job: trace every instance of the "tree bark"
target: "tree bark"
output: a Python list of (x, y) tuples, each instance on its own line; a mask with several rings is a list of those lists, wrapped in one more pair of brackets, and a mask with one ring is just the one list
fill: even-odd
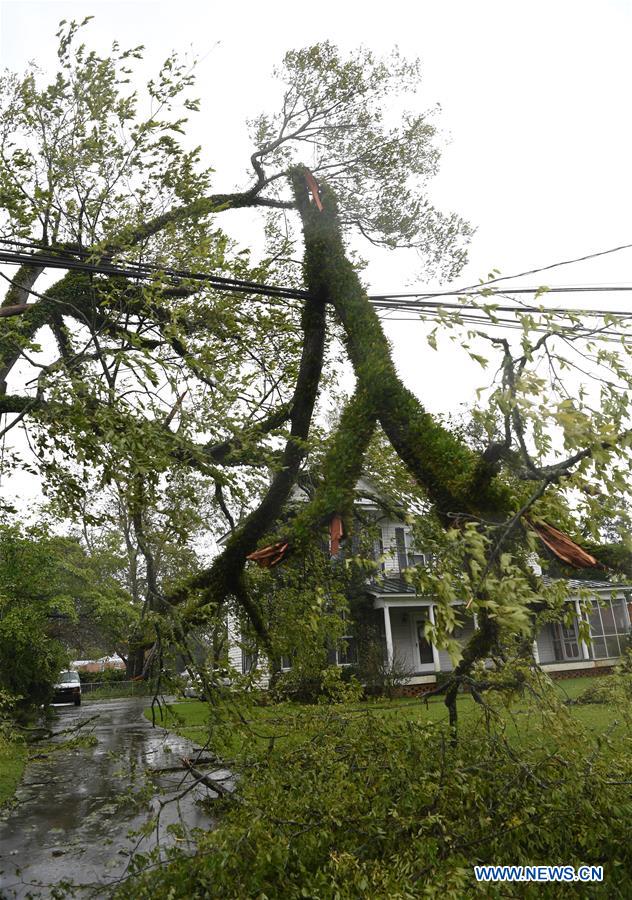
[(320, 291), (314, 290), (305, 302), (302, 318), (303, 342), (301, 360), (290, 412), (290, 434), (284, 450), (279, 469), (262, 501), (229, 539), (223, 551), (210, 566), (188, 581), (168, 598), (172, 605), (180, 605), (198, 591), (202, 594), (186, 614), (187, 622), (195, 622), (195, 611), (209, 604), (221, 604), (229, 594), (234, 596), (247, 614), (263, 648), (273, 657), (273, 653), (267, 628), (260, 611), (245, 589), (242, 578), (247, 555), (255, 549), (258, 543), (274, 526), (295, 482), (301, 464), (306, 454), (306, 446), (322, 371), (326, 331), (326, 300)]
[(327, 188), (321, 188), (323, 211), (309, 202), (304, 168), (300, 167), (292, 171), (292, 180), (298, 209), (302, 219), (305, 247), (305, 278), (308, 289), (326, 296), (344, 330), (347, 348), (358, 382), (373, 405), (380, 422), (393, 447), (423, 488), (446, 525), (450, 520), (450, 515), (469, 514), (500, 521), (507, 517), (512, 507), (513, 497), (508, 487), (496, 478), (497, 468), (477, 455), (430, 415), (418, 400), (403, 384), (397, 374), (381, 324), (345, 252), (338, 217), (335, 197)]

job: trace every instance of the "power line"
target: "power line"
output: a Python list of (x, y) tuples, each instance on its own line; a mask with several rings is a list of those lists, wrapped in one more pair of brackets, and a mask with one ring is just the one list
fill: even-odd
[[(632, 336), (629, 332), (612, 330), (612, 326), (592, 327), (577, 324), (573, 325), (557, 324), (545, 327), (544, 323), (536, 322), (530, 327), (530, 331), (541, 333), (552, 333), (576, 337), (589, 338), (596, 335), (610, 339), (631, 338)], [(475, 326), (479, 329), (497, 328), (523, 331), (522, 323), (514, 319), (499, 318), (491, 319), (484, 316), (476, 316), (470, 313), (459, 316), (459, 324)], [(439, 311), (433, 310), (420, 311), (419, 316), (390, 316), (386, 315), (381, 318), (385, 322), (421, 322), (443, 321)], [(393, 311), (402, 312), (407, 312), (402, 309)]]
[[(114, 266), (117, 274), (133, 271), (135, 277), (143, 273), (144, 277), (157, 273), (190, 280), (211, 280), (219, 284), (226, 284), (237, 287), (259, 287), (267, 292), (271, 291), (306, 297), (307, 293), (298, 289), (278, 287), (206, 273), (202, 273), (162, 266), (154, 263), (138, 262), (121, 260), (118, 264), (112, 262), (112, 254), (105, 254), (100, 257), (92, 250), (76, 247), (50, 248), (37, 242), (29, 242), (0, 238), (0, 244), (11, 245), (38, 251), (37, 254), (26, 254), (34, 258), (33, 266), (48, 260), (45, 264), (57, 268), (64, 268), (60, 261), (72, 261), (73, 265), (68, 268), (76, 268), (75, 256), (83, 259), (85, 264), (92, 267), (86, 271), (96, 271), (100, 274), (109, 274)], [(46, 250), (55, 255), (51, 258), (58, 261), (56, 265), (50, 262), (51, 257), (41, 252)], [(9, 251), (0, 250), (0, 254), (9, 255)], [(102, 259), (106, 259), (105, 268), (103, 263)], [(17, 251), (18, 255), (23, 251)]]
[(85, 272), (89, 274), (99, 274), (145, 280), (158, 273), (180, 280), (207, 282), (217, 289), (243, 293), (255, 293), (267, 296), (291, 299), (303, 299), (309, 295), (306, 291), (217, 276), (209, 274), (143, 264), (132, 264), (122, 265), (99, 263), (94, 264), (73, 259), (21, 251), (10, 251), (0, 250), (0, 264), (51, 268)]
[[(204, 282), (219, 290), (290, 299), (305, 299), (309, 293), (303, 290), (238, 279), (146, 263), (88, 262), (95, 254), (78, 248), (55, 250), (44, 254), (41, 244), (0, 238), (0, 243), (30, 249), (14, 250), (0, 250), (0, 263), (60, 269), (146, 280), (157, 274), (163, 274), (172, 279)], [(412, 294), (393, 294), (369, 295), (369, 299), (376, 308), (385, 310), (429, 312), (434, 309), (450, 309), (465, 313), (469, 311), (487, 312), (478, 304), (439, 302), (424, 298), (457, 296), (476, 297), (479, 292), (472, 288), (460, 290), (441, 291), (426, 295)], [(494, 305), (491, 314), (496, 319), (496, 313), (530, 313), (538, 315), (581, 315), (595, 317), (609, 315), (625, 318), (631, 317), (632, 313), (621, 310), (611, 310), (561, 307), (551, 308), (522, 305), (516, 307)], [(632, 285), (598, 286), (556, 286), (548, 289), (546, 293), (619, 292), (632, 292)], [(528, 274), (626, 249), (632, 245), (625, 246), (554, 264), (520, 274)], [(537, 294), (542, 288), (505, 288), (501, 290), (489, 289), (491, 296), (513, 294)], [(397, 298), (417, 298), (405, 303), (398, 303)], [(479, 320), (490, 324), (493, 318)]]
[(482, 291), (469, 289), (465, 290), (453, 290), (439, 291), (427, 294), (413, 293), (399, 293), (375, 295), (371, 295), (372, 300), (385, 301), (412, 298), (411, 305), (419, 297), (419, 302), (432, 298), (459, 296), (465, 297), (482, 295), (483, 297), (502, 296), (509, 294), (537, 294), (544, 295), (550, 293), (593, 293), (626, 292), (632, 291), (632, 285), (618, 284), (614, 285), (591, 285), (532, 287), (504, 287), (500, 289), (488, 288), (483, 288)]
[[(611, 315), (623, 318), (632, 317), (632, 311), (595, 309), (585, 308), (529, 306), (525, 305), (517, 306), (501, 306), (494, 304), (488, 314), (494, 315), (498, 312), (549, 314), (581, 314), (598, 316)], [(476, 310), (482, 313), (487, 312), (484, 306), (478, 304), (450, 303), (427, 301), (418, 301), (407, 303), (400, 303), (381, 300), (369, 297), (374, 307), (386, 310), (392, 309), (398, 311), (409, 311), (431, 309)], [(632, 285), (627, 289), (632, 292)]]
[[(506, 276), (502, 276), (462, 288), (453, 293), (459, 294), (474, 290), (479, 290), (493, 284), (496, 284), (500, 282), (520, 278), (550, 270), (616, 253), (625, 250), (632, 249), (632, 243), (629, 243), (604, 250), (595, 252), (578, 257), (567, 259), (543, 266)], [(402, 294), (396, 295), (401, 297), (410, 296), (417, 296), (427, 298), (440, 295), (441, 294), (418, 292), (416, 293)]]

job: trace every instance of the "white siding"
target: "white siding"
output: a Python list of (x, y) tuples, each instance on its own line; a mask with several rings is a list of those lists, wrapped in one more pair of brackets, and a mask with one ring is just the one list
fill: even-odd
[[(440, 672), (451, 672), (454, 667), (447, 651), (439, 649)], [(459, 642), (463, 646), (467, 643), (474, 633), (474, 627), (473, 623), (469, 622), (463, 626), (458, 638)]]
[(238, 643), (241, 637), (238, 621), (234, 615), (229, 613), (227, 617), (228, 647), (228, 659), (230, 664), (238, 673), (242, 674), (242, 650)]
[(450, 672), (453, 668), (451, 660), (449, 654), (444, 650), (439, 649), (440, 672)]
[(537, 635), (536, 641), (538, 652), (539, 660), (541, 664), (545, 664), (555, 662), (555, 655), (554, 651), (552, 630), (550, 624), (546, 624)]

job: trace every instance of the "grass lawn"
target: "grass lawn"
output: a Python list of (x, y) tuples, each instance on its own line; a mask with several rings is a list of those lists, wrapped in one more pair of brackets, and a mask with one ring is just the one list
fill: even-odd
[(12, 797), (22, 775), (27, 759), (27, 752), (24, 745), (5, 741), (0, 737), (0, 807)]
[[(419, 698), (383, 699), (344, 705), (305, 706), (287, 703), (268, 706), (256, 706), (240, 700), (212, 709), (204, 702), (188, 700), (174, 704), (167, 711), (164, 721), (158, 723), (190, 739), (199, 746), (204, 746), (209, 732), (209, 722), (225, 724), (213, 742), (213, 749), (226, 760), (238, 757), (246, 750), (249, 754), (263, 754), (269, 749), (271, 740), (278, 746), (295, 746), (301, 743), (301, 718), (322, 717), (324, 728), (330, 717), (360, 718), (368, 715), (393, 716), (436, 724), (447, 724), (447, 712), (442, 697), (433, 697), (426, 703)], [(605, 704), (568, 706), (568, 714), (588, 732), (595, 736), (608, 732), (609, 739), (615, 741), (629, 739), (628, 724), (616, 708)], [(539, 714), (520, 700), (501, 712), (507, 723), (507, 735), (510, 740), (529, 741), (531, 719)], [(573, 699), (594, 682), (593, 676), (556, 681), (555, 688), (562, 699)], [(467, 694), (458, 698), (459, 720), (462, 724), (473, 723), (482, 716), (481, 707)], [(151, 720), (151, 710), (146, 710), (145, 715)]]

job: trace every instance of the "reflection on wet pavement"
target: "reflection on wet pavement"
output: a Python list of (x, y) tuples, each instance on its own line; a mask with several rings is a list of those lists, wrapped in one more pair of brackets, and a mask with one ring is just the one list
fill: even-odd
[[(0, 815), (0, 898), (51, 897), (51, 885), (63, 880), (86, 888), (76, 894), (89, 893), (86, 887), (101, 888), (125, 876), (132, 852), (148, 853), (157, 846), (173, 846), (177, 838), (166, 830), (169, 825), (182, 822), (186, 828), (176, 841), (183, 850), (193, 846), (188, 832), (197, 827), (208, 829), (212, 821), (195, 801), (210, 796), (206, 787), (194, 787), (181, 799), (163, 806), (158, 826), (147, 837), (131, 836), (127, 832), (140, 828), (160, 807), (159, 801), (180, 795), (193, 781), (180, 770), (147, 777), (147, 771), (179, 767), (180, 757), (194, 755), (195, 749), (191, 743), (159, 728), (154, 729), (142, 715), (147, 698), (131, 698), (87, 703), (82, 707), (59, 707), (60, 718), (55, 730), (71, 727), (92, 716), (100, 716), (92, 724), (97, 746), (54, 752), (31, 763), (16, 796), (16, 804)], [(229, 773), (215, 773), (215, 777), (226, 777)], [(157, 795), (156, 785), (165, 793)]]

